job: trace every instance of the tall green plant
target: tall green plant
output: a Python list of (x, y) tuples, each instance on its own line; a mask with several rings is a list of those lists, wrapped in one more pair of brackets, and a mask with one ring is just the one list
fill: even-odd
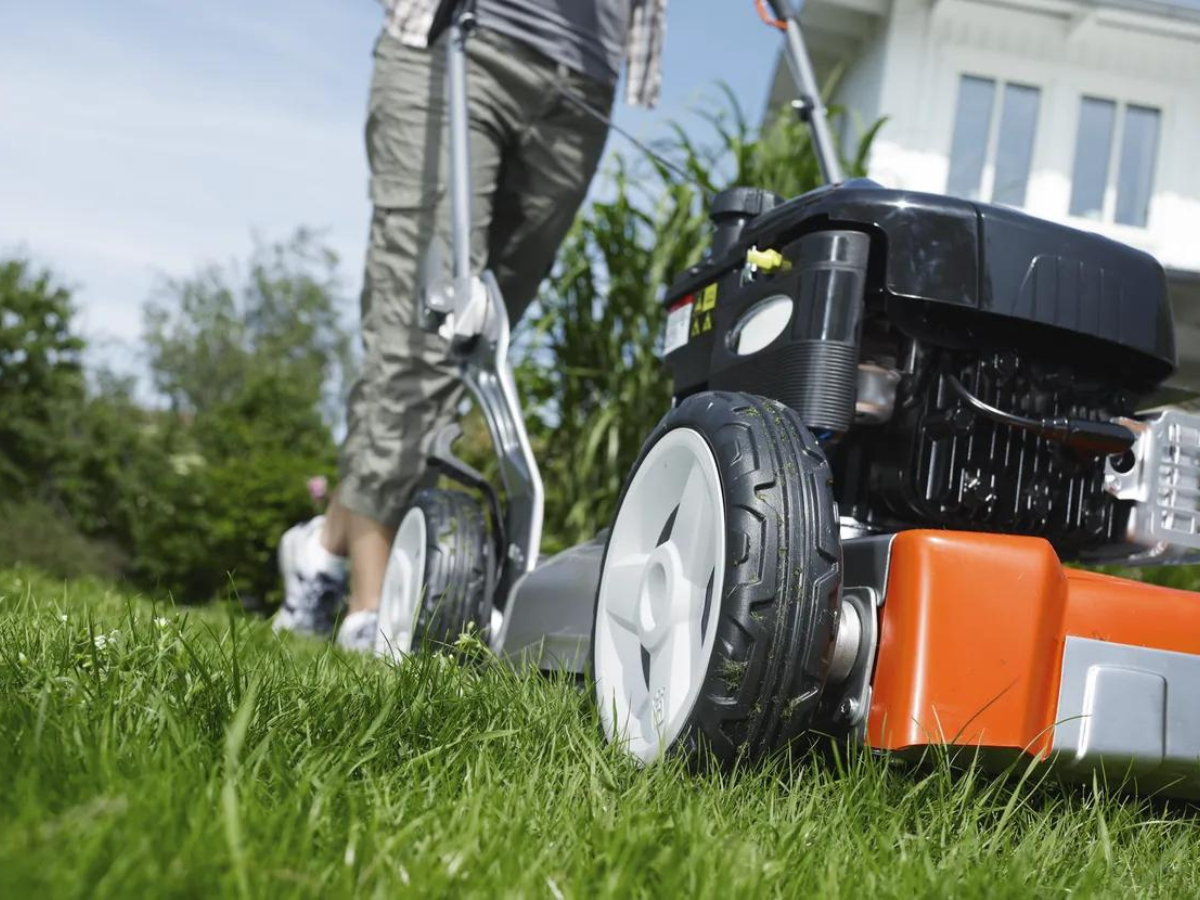
[[(727, 186), (752, 184), (790, 197), (818, 187), (821, 177), (806, 128), (792, 116), (778, 116), (763, 130), (754, 129), (728, 91), (723, 109), (706, 117), (710, 134), (698, 141), (678, 126), (659, 149), (671, 166), (652, 160), (634, 163), (618, 155), (602, 195), (581, 213), (539, 298), (540, 313), (521, 336), (525, 355), (516, 375), (529, 410), (531, 433), (541, 462), (547, 497), (547, 550), (585, 540), (610, 523), (622, 484), (643, 442), (670, 404), (671, 385), (659, 358), (665, 314), (660, 302), (670, 281), (700, 260), (710, 238), (705, 200)], [(854, 158), (844, 160), (847, 171), (860, 176), (878, 124), (865, 133)]]

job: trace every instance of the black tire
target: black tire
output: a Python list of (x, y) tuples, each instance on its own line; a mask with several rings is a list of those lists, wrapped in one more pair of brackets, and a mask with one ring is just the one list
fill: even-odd
[[(810, 726), (825, 684), (838, 623), (841, 565), (841, 548), (831, 472), (821, 448), (795, 412), (775, 401), (742, 393), (707, 392), (689, 397), (665, 416), (647, 440), (621, 492), (623, 504), (633, 476), (653, 446), (673, 429), (688, 428), (702, 435), (715, 456), (724, 495), (726, 564), (715, 643), (702, 687), (681, 734), (667, 750), (702, 761), (709, 754), (725, 765), (743, 756), (762, 757), (798, 738)], [(596, 631), (593, 627), (592, 666), (596, 672)], [(593, 614), (599, 615), (600, 589)]]
[(483, 514), (479, 504), (472, 496), (461, 491), (426, 489), (417, 493), (409, 508), (421, 508), (426, 518), (425, 590), (414, 634), (414, 651), (423, 646), (453, 644), (472, 622), (481, 631), (489, 626), (490, 606), (487, 595), (488, 572), (491, 550)]

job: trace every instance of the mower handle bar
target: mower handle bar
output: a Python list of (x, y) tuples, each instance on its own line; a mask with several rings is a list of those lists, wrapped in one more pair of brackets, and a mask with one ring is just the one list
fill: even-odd
[(775, 15), (784, 25), (788, 62), (799, 97), (795, 107), (809, 128), (813, 147), (823, 179), (828, 184), (836, 184), (844, 181), (839, 155), (828, 122), (828, 115), (808, 52), (804, 42), (799, 20), (802, 4), (794, 4), (789, 0), (765, 0)]
[(471, 266), (471, 230), (472, 216), (469, 120), (466, 43), (476, 23), (474, 0), (459, 0), (454, 9), (447, 42), (448, 116), (450, 135), (450, 177), (452, 188), (450, 192), (452, 247), (452, 273), (454, 290), (461, 298), (470, 293), (473, 273)]
[[(452, 0), (445, 8), (449, 13), (446, 38), (447, 98), (450, 168), (451, 268), (452, 286), (448, 305), (443, 298), (443, 313), (454, 313), (452, 345), (458, 355), (461, 377), (482, 410), (496, 454), (507, 501), (502, 530), (508, 539), (503, 558), (498, 561), (498, 582), (493, 599), (502, 606), (516, 580), (533, 569), (539, 559), (545, 491), (527, 433), (509, 357), (510, 329), (504, 301), (493, 273), (487, 270), (475, 278), (471, 264), (472, 191), (471, 185), (467, 42), (476, 25), (474, 0)], [(483, 315), (478, 315), (478, 302), (483, 301)]]

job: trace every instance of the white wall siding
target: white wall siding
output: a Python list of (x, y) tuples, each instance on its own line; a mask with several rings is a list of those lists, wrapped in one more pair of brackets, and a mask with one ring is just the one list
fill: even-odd
[[(1110, 11), (1072, 16), (1069, 2), (1035, 11), (970, 0), (895, 0), (889, 14), (852, 66), (838, 99), (872, 116), (877, 113), (890, 117), (871, 154), (871, 176), (888, 186), (944, 193), (960, 75), (969, 74), (1034, 86), (1040, 89), (1040, 109), (1025, 208), (1032, 214), (1099, 231), (1153, 253), (1168, 267), (1200, 271), (1200, 29), (1183, 23), (1149, 33), (1147, 17)], [(1103, 223), (1068, 216), (1078, 111), (1084, 94), (1161, 109), (1158, 157), (1147, 229)]]
[(887, 20), (880, 19), (872, 26), (870, 32), (864, 35), (861, 47), (853, 63), (844, 69), (838, 91), (838, 101), (849, 113), (840, 135), (845, 153), (851, 156), (855, 154), (862, 134), (883, 115), (881, 104), (882, 85), (887, 65)]

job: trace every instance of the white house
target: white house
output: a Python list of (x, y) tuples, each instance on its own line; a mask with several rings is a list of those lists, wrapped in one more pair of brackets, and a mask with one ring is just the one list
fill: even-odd
[[(821, 82), (838, 75), (833, 99), (858, 117), (843, 124), (841, 139), (850, 147), (867, 124), (886, 117), (869, 159), (869, 176), (889, 187), (958, 195), (1021, 207), (1032, 214), (1100, 232), (1154, 254), (1169, 272), (1184, 382), (1200, 384), (1200, 0), (808, 0), (802, 15), (807, 41)], [(773, 88), (773, 105), (795, 93), (782, 66)]]

